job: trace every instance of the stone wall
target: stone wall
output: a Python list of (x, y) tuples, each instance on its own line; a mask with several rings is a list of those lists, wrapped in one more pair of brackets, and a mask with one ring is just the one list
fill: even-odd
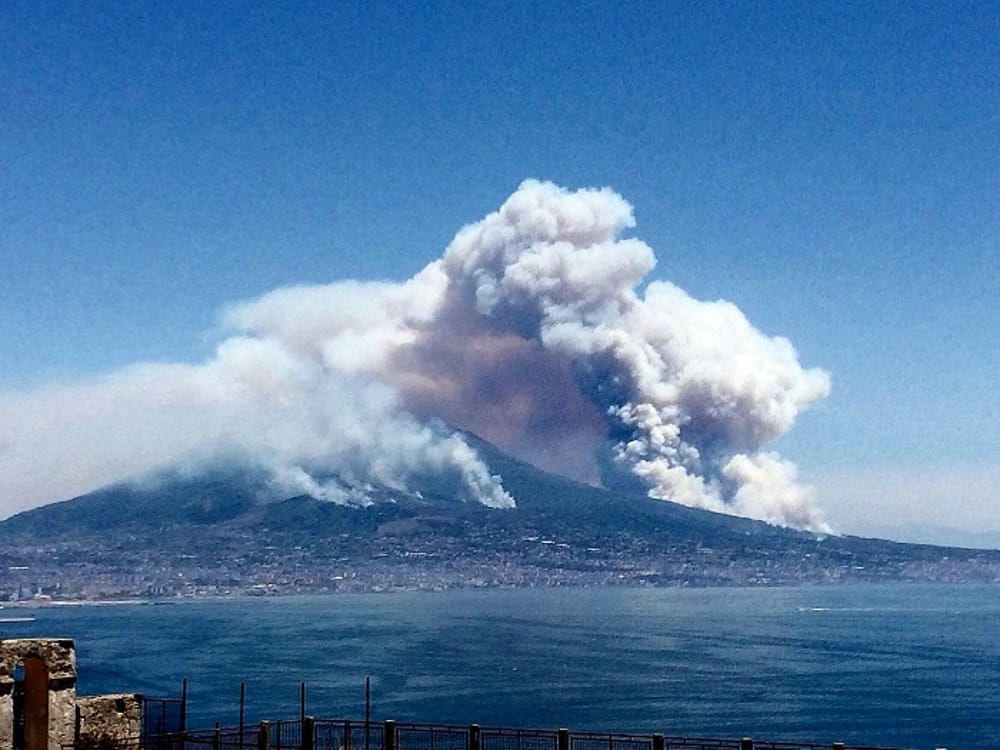
[(134, 742), (140, 735), (142, 726), (142, 694), (112, 694), (89, 697), (81, 697), (77, 700), (78, 734), (81, 745), (91, 747), (124, 746)]
[(73, 641), (66, 639), (0, 639), (0, 750), (12, 750), (14, 742), (14, 697), (15, 671), (20, 667), (24, 670), (23, 683), (25, 724), (24, 750), (59, 750), (74, 744), (78, 738), (84, 744), (94, 747), (123, 746), (134, 743), (142, 731), (142, 696), (137, 694), (121, 694), (78, 698), (76, 694), (76, 655)]
[[(66, 639), (0, 639), (0, 750), (10, 750), (13, 746), (13, 692), (16, 670), (19, 665), (27, 667), (26, 683), (42, 679), (48, 684), (27, 687), (27, 692), (36, 693), (36, 687), (48, 693), (47, 707), (29, 697), (25, 711), (28, 715), (26, 731), (26, 750), (60, 750), (61, 746), (73, 742), (75, 729), (76, 695), (76, 659), (73, 641)], [(45, 725), (39, 728), (36, 719), (43, 720)]]

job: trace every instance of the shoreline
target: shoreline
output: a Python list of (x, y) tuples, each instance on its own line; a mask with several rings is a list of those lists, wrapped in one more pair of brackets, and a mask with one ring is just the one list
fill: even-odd
[(95, 607), (136, 606), (159, 606), (200, 602), (251, 602), (273, 601), (292, 598), (307, 598), (333, 596), (391, 596), (395, 594), (408, 594), (429, 595), (455, 593), (529, 591), (566, 591), (573, 590), (590, 591), (602, 589), (623, 589), (639, 591), (661, 591), (665, 590), (690, 591), (726, 589), (736, 591), (809, 589), (831, 591), (864, 587), (886, 589), (918, 587), (963, 588), (1000, 588), (1000, 581), (864, 581), (812, 582), (731, 586), (721, 585), (636, 585), (622, 584), (600, 585), (471, 586), (456, 586), (444, 588), (394, 587), (363, 589), (298, 590), (271, 592), (264, 594), (244, 592), (194, 594), (165, 597), (133, 597), (121, 599), (54, 599), (6, 601), (0, 602), (0, 618), (7, 611), (30, 611)]

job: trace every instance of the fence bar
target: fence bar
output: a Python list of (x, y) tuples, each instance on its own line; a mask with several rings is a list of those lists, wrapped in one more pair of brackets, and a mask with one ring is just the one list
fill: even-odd
[(179, 730), (183, 733), (187, 728), (187, 720), (186, 722), (187, 712), (188, 686), (188, 678), (184, 677), (182, 681), (181, 706), (180, 711), (181, 711), (180, 724)]
[(315, 722), (313, 716), (304, 716), (301, 725), (301, 750), (314, 750), (315, 742)]
[(365, 733), (364, 750), (369, 750), (370, 740), (371, 698), (371, 677), (367, 675), (365, 682), (365, 716), (364, 720), (365, 726)]
[(186, 723), (187, 707), (188, 679), (185, 676), (182, 680), (182, 686), (180, 704), (180, 717), (178, 730), (179, 732), (179, 739), (177, 745), (177, 750), (185, 750), (185, 735), (187, 727)]
[(240, 682), (240, 689), (239, 712), (239, 748), (243, 749), (244, 735), (245, 707), (245, 682)]
[[(743, 738), (680, 737), (661, 733), (635, 734), (507, 727), (484, 727), (478, 724), (452, 725), (377, 720), (384, 726), (375, 725), (369, 750), (807, 750), (877, 750), (836, 741), (813, 742), (781, 741), (773, 742)], [(212, 729), (144, 735), (140, 750), (363, 750), (361, 720), (325, 720), (307, 716), (301, 720), (250, 722), (242, 728), (220, 728), (218, 724)], [(153, 719), (161, 718), (162, 705), (149, 712)], [(370, 727), (364, 726), (366, 736)]]

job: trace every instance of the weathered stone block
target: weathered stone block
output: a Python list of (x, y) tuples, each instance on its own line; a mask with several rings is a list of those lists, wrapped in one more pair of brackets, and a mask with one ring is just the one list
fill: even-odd
[(14, 741), (14, 694), (15, 672), (19, 666), (24, 669), (24, 750), (59, 750), (64, 745), (72, 743), (74, 738), (76, 702), (76, 659), (73, 641), (66, 639), (0, 639), (0, 750), (12, 750)]
[(133, 743), (140, 736), (142, 716), (142, 694), (111, 694), (98, 696), (80, 697), (77, 701), (79, 741), (82, 745), (98, 747), (109, 744), (123, 746)]
[(0, 639), (0, 750), (12, 750), (14, 746), (14, 712), (15, 674), (19, 667), (23, 670), (19, 691), (24, 720), (23, 750), (61, 750), (78, 742), (80, 746), (99, 747), (124, 747), (135, 744), (142, 731), (142, 696), (138, 694), (118, 694), (77, 698), (76, 692), (76, 659), (73, 641), (66, 639)]

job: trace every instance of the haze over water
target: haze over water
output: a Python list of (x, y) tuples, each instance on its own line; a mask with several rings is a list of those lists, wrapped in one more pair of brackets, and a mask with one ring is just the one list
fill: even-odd
[(923, 748), (994, 748), (1000, 731), (1000, 646), (998, 589), (987, 586), (854, 586), (831, 588), (741, 589), (566, 589), (345, 595), (96, 607), (40, 608), (35, 622), (0, 624), (0, 637), (57, 636), (77, 639), (80, 693), (139, 691), (152, 696), (175, 695), (184, 676), (190, 678), (190, 727), (236, 723), (240, 680), (247, 682), (247, 719), (296, 717), (299, 681), (308, 683), (308, 713), (322, 718), (363, 718), (364, 676), (373, 676), (373, 717), (405, 720), (700, 735), (792, 739)]

